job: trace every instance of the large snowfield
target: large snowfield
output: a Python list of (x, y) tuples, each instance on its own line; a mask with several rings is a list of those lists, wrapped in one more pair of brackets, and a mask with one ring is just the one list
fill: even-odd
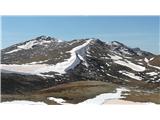
[[(1, 65), (2, 70), (4, 70), (10, 72), (17, 72), (23, 74), (32, 74), (43, 75), (40, 73), (49, 72), (56, 72), (61, 74), (65, 74), (67, 70), (72, 69), (77, 66), (80, 62), (81, 60), (85, 62), (85, 65), (87, 65), (86, 61), (84, 61), (85, 54), (85, 50), (87, 46), (90, 42), (93, 39), (89, 39), (91, 40), (88, 40), (83, 44), (72, 49), (73, 50), (67, 51), (67, 52), (71, 54), (71, 57), (65, 60), (64, 62), (58, 63), (55, 65), (39, 64), (37, 64), (41, 62), (41, 61), (36, 64), (29, 64), (31, 63), (21, 65), (11, 64), (10, 65), (2, 64)], [(23, 49), (21, 48), (26, 49), (32, 48), (30, 47), (33, 46), (33, 43), (28, 43), (28, 44), (22, 47), (20, 48)]]

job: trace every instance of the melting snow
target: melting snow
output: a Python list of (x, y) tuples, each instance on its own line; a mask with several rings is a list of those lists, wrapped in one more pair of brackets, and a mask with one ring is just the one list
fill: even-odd
[[(86, 46), (90, 43), (91, 39), (87, 41), (83, 44), (74, 48), (70, 51), (68, 51), (71, 55), (71, 57), (65, 61), (60, 63), (58, 63), (55, 65), (49, 65), (43, 68), (38, 70), (37, 72), (40, 73), (53, 71), (56, 72), (63, 74), (67, 72), (65, 71), (72, 69), (77, 66), (80, 62), (80, 57), (79, 59), (78, 55), (85, 56), (85, 52)], [(82, 57), (81, 58), (82, 60)]]
[(23, 49), (28, 49), (32, 48), (32, 46), (37, 44), (36, 41), (30, 41), (26, 43), (26, 44), (18, 46), (18, 48)]
[(82, 65), (83, 63), (87, 68), (89, 66), (86, 60), (79, 54), (78, 53), (78, 57), (83, 61)]
[(148, 63), (148, 66), (155, 68), (160, 70), (160, 67), (156, 66), (154, 66)]
[(117, 99), (123, 98), (125, 97), (121, 96), (122, 92), (125, 91), (130, 91), (125, 88), (117, 88), (117, 92), (115, 93), (104, 93), (97, 96), (95, 98), (89, 99), (78, 104), (99, 104), (97, 105), (103, 104), (106, 100)]
[(117, 77), (109, 74), (107, 73), (108, 76), (112, 77), (117, 79)]
[(5, 53), (6, 54), (8, 54), (16, 52), (22, 49), (16, 49)]
[(143, 65), (143, 63), (139, 62), (138, 63), (138, 64)]
[[(138, 65), (135, 64), (127, 60), (125, 60), (121, 57), (116, 55), (107, 55), (111, 57), (111, 59), (113, 59), (116, 64), (119, 64), (130, 68), (135, 71), (144, 71), (145, 69), (145, 67)], [(123, 60), (125, 61), (122, 61)]]
[(157, 80), (156, 81), (156, 82), (160, 82), (160, 79), (159, 79)]
[(147, 58), (144, 58), (144, 60), (147, 64), (149, 61)]
[(60, 104), (64, 104), (66, 101), (61, 98), (48, 97), (47, 99), (50, 100), (52, 100)]
[(111, 59), (116, 60), (122, 59), (122, 57), (116, 55), (112, 56), (114, 55), (109, 55), (109, 54), (107, 55), (111, 57)]
[(154, 57), (153, 57), (149, 59), (151, 60), (150, 61), (154, 59)]
[(138, 80), (142, 80), (142, 77), (138, 76), (137, 76), (133, 73), (125, 71), (119, 71), (119, 73), (123, 73), (122, 74), (134, 79)]
[(11, 51), (4, 53), (7, 54), (8, 54), (16, 52), (20, 50), (24, 50), (23, 49), (25, 50), (30, 49), (35, 45), (39, 45), (48, 44), (52, 42), (47, 40), (36, 41), (38, 40), (35, 40), (27, 42), (23, 45), (20, 45), (16, 47), (18, 48)]
[(131, 62), (126, 60), (127, 61), (123, 61), (119, 60), (114, 62), (120, 65), (128, 67), (135, 71), (145, 71), (145, 67), (138, 65), (135, 64)]
[(34, 74), (36, 70), (42, 68), (46, 66), (47, 65), (42, 64), (30, 65), (20, 65), (10, 64), (12, 65), (1, 64), (2, 71), (3, 70), (9, 71), (15, 73), (17, 72), (20, 73)]
[(150, 73), (145, 73), (151, 76), (154, 76), (159, 74), (155, 72), (148, 72)]
[[(7, 70), (13, 72), (25, 73), (34, 74), (41, 75), (39, 74), (43, 75), (41, 73), (47, 72), (51, 72), (51, 71), (60, 73), (61, 74), (67, 73), (66, 72), (67, 70), (72, 69), (77, 66), (80, 62), (82, 60), (87, 67), (88, 65), (86, 61), (85, 61), (83, 57), (85, 57), (85, 50), (87, 46), (90, 42), (93, 39), (91, 39), (87, 41), (83, 44), (74, 48), (70, 51), (67, 52), (71, 53), (71, 57), (63, 62), (59, 63), (58, 63), (55, 65), (39, 64), (38, 63), (46, 62), (44, 61), (34, 62), (21, 65), (11, 64), (12, 65), (1, 64), (2, 68), (2, 69)], [(31, 47), (31, 42), (28, 47), (27, 47), (28, 49), (30, 45)]]
[(24, 65), (30, 65), (39, 64), (49, 61), (47, 60), (43, 60), (45, 61), (40, 61), (34, 62), (23, 64)]

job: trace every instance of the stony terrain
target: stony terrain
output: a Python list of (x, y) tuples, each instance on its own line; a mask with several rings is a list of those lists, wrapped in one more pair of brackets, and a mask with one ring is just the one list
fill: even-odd
[[(28, 41), (13, 45), (7, 48), (1, 50), (1, 58), (2, 74), (1, 72), (2, 101), (10, 99), (22, 98), (18, 96), (24, 95), (27, 100), (27, 97), (34, 93), (42, 95), (42, 90), (49, 90), (59, 85), (64, 84), (66, 85), (72, 82), (86, 81), (82, 84), (87, 84), (87, 81), (99, 81), (118, 87), (122, 86), (127, 88), (131, 90), (130, 95), (126, 96), (127, 100), (143, 102), (147, 101), (156, 103), (160, 103), (159, 101), (160, 85), (160, 56), (149, 52), (144, 51), (138, 48), (131, 48), (117, 41), (113, 41), (109, 43), (107, 43), (95, 38), (80, 39), (76, 39), (71, 41), (61, 41), (55, 38), (45, 36), (41, 36), (34, 39)], [(96, 94), (88, 94), (87, 89), (82, 92), (86, 94), (85, 99), (95, 95), (110, 91), (102, 89), (98, 92), (99, 84), (97, 84), (97, 89), (92, 91)], [(61, 96), (57, 94), (54, 94), (55, 97), (67, 98), (67, 96)], [(81, 99), (70, 101), (73, 103), (84, 100), (82, 97)], [(144, 91), (138, 93), (134, 90)], [(68, 92), (68, 95), (72, 95), (72, 92)], [(81, 93), (73, 93), (77, 94), (81, 95)], [(140, 97), (133, 97), (137, 95)], [(49, 93), (55, 93), (53, 91)], [(141, 99), (143, 96), (144, 100)], [(146, 94), (149, 96), (144, 96)], [(48, 94), (46, 91), (45, 94)], [(149, 98), (151, 94), (151, 98)]]

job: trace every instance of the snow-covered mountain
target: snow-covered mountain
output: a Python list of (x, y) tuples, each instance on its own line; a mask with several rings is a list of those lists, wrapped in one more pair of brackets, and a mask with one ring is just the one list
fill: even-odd
[(93, 38), (81, 39), (77, 39), (70, 41), (61, 41), (55, 38), (45, 36), (41, 36), (36, 38), (22, 43), (16, 44), (5, 49), (1, 50), (2, 82), (2, 93), (22, 92), (36, 90), (43, 88), (45, 88), (59, 84), (73, 81), (88, 80), (93, 80), (110, 82), (122, 85), (128, 85), (134, 81), (138, 83), (141, 82), (145, 84), (156, 86), (160, 87), (160, 62), (152, 62), (157, 60), (159, 56), (153, 54), (139, 49), (140, 48), (131, 48), (117, 41), (114, 41), (110, 43), (106, 43), (98, 39)]

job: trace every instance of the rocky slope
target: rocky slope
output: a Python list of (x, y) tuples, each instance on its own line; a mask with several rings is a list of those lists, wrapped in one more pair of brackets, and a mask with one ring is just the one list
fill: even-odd
[(106, 43), (98, 39), (93, 38), (83, 39), (78, 39), (70, 41), (59, 41), (58, 39), (45, 36), (41, 36), (36, 38), (22, 43), (16, 44), (7, 48), (1, 50), (2, 82), (2, 94), (22, 94), (33, 91), (44, 89), (64, 83), (73, 82), (73, 81), (90, 80), (103, 81), (113, 83), (120, 85), (139, 87), (146, 89), (156, 89), (160, 87), (160, 67), (159, 56), (153, 54), (149, 52), (144, 51), (138, 48), (131, 48), (117, 41), (113, 41), (110, 43)]

